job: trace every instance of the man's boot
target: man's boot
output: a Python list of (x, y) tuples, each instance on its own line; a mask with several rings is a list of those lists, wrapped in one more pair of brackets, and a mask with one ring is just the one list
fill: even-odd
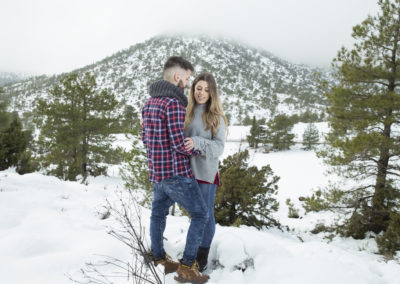
[(177, 272), (178, 276), (173, 277), (175, 280), (181, 283), (188, 283), (199, 284), (206, 283), (210, 277), (206, 274), (200, 274), (199, 270), (199, 266), (196, 260), (193, 265), (191, 267), (180, 263)]
[(207, 268), (208, 257), (210, 248), (206, 248), (200, 247), (199, 246), (196, 259), (199, 265), (199, 272), (202, 272), (206, 270)]
[(160, 264), (164, 266), (164, 273), (167, 274), (177, 271), (179, 264), (179, 262), (177, 262), (173, 261), (169, 255), (165, 253), (165, 254), (164, 258), (156, 260), (154, 260), (154, 263), (156, 267), (159, 263)]

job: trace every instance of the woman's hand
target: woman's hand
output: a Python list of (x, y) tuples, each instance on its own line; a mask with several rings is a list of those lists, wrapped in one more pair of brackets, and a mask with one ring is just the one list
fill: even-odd
[(185, 149), (190, 151), (190, 150), (194, 149), (194, 143), (192, 138), (185, 138), (184, 141)]

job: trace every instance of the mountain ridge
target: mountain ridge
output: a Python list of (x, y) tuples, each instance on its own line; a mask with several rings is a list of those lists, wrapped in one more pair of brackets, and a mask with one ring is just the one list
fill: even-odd
[(21, 113), (32, 111), (38, 98), (46, 98), (49, 88), (59, 80), (61, 76), (75, 72), (79, 73), (90, 72), (95, 74), (99, 89), (107, 89), (115, 94), (121, 111), (128, 104), (132, 105), (138, 113), (148, 96), (148, 86), (156, 80), (161, 79), (163, 64), (168, 57), (174, 55), (182, 56), (191, 61), (195, 68), (196, 74), (202, 71), (210, 72), (215, 76), (225, 111), (230, 118), (232, 124), (240, 124), (245, 118), (253, 115), (268, 118), (282, 112), (293, 114), (300, 114), (306, 109), (319, 114), (323, 113), (325, 101), (323, 96), (318, 89), (318, 83), (313, 73), (320, 73), (323, 79), (332, 80), (329, 71), (301, 64), (293, 64), (273, 55), (269, 52), (227, 39), (218, 39), (201, 36), (170, 36), (163, 35), (154, 37), (113, 54), (97, 62), (69, 72), (51, 76), (44, 75), (30, 78), (10, 85), (5, 86), (6, 95), (11, 98), (11, 108)]
[(18, 82), (27, 78), (31, 77), (31, 75), (24, 73), (6, 72), (0, 72), (0, 86), (2, 86)]

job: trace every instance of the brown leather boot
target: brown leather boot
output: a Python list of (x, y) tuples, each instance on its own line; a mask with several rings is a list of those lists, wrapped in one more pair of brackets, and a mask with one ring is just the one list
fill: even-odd
[(200, 274), (199, 271), (199, 267), (197, 261), (195, 261), (195, 263), (190, 267), (180, 263), (177, 271), (178, 275), (174, 277), (175, 280), (181, 283), (188, 283), (199, 284), (206, 283), (210, 277), (206, 274)]
[(164, 273), (167, 274), (177, 271), (179, 264), (179, 262), (177, 262), (173, 261), (169, 255), (165, 253), (165, 255), (163, 259), (155, 260), (154, 262), (156, 267), (159, 263), (160, 264), (164, 266)]

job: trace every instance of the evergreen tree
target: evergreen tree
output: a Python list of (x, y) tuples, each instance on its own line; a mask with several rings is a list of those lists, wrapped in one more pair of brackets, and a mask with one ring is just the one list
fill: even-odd
[(249, 146), (256, 149), (258, 148), (258, 144), (262, 143), (262, 142), (265, 138), (265, 129), (262, 124), (265, 121), (263, 120), (257, 120), (254, 115), (252, 121), (252, 122), (250, 130), (250, 135), (247, 136), (247, 140), (249, 144)]
[(127, 130), (129, 132), (135, 129), (138, 129), (139, 127), (139, 121), (138, 114), (135, 110), (131, 105), (126, 105), (123, 112), (123, 128)]
[(5, 98), (4, 94), (4, 90), (1, 86), (0, 89), (0, 131), (8, 126), (10, 118), (10, 116), (8, 112), (7, 113), (8, 104), (7, 100)]
[(299, 210), (295, 208), (294, 204), (292, 203), (290, 198), (287, 198), (286, 201), (286, 205), (287, 205), (289, 210), (288, 215), (289, 218), (294, 218), (296, 219), (300, 217), (299, 214)]
[(298, 120), (298, 122), (310, 123), (318, 121), (319, 117), (317, 113), (312, 112), (308, 107), (300, 116)]
[(319, 134), (318, 130), (314, 124), (313, 123), (309, 123), (303, 134), (303, 145), (305, 150), (311, 150), (315, 144), (316, 145), (319, 141)]
[(139, 118), (133, 107), (129, 105), (125, 107), (124, 114), (125, 121), (124, 124), (127, 131), (126, 135), (132, 135), (133, 140), (131, 149), (129, 152), (125, 152), (123, 156), (124, 164), (120, 171), (121, 176), (125, 183), (125, 187), (130, 190), (140, 191), (144, 194), (140, 195), (142, 199), (138, 201), (144, 206), (151, 207), (151, 200), (153, 192), (153, 187), (149, 180), (149, 175), (146, 152), (143, 144), (141, 140), (141, 127)]
[(289, 116), (289, 118), (293, 125), (294, 125), (300, 122), (301, 121), (301, 117), (297, 114), (292, 114), (294, 115)]
[(129, 152), (125, 153), (124, 157), (125, 163), (121, 170), (121, 176), (125, 183), (125, 187), (129, 189), (129, 190), (142, 191), (143, 195), (143, 199), (139, 201), (141, 204), (151, 208), (151, 200), (153, 192), (152, 189), (153, 189), (152, 185), (149, 180), (149, 176), (148, 163), (145, 149), (140, 137), (137, 135), (133, 137), (132, 148)]
[(291, 119), (287, 115), (283, 114), (280, 114), (269, 120), (267, 124), (266, 137), (265, 143), (272, 144), (271, 150), (285, 150), (290, 149), (291, 146), (294, 145), (293, 138), (294, 140), (295, 135), (291, 133), (293, 127), (293, 123)]
[(34, 155), (32, 151), (28, 148), (23, 152), (22, 152), (17, 163), (16, 168), (16, 172), (22, 175), (29, 173), (35, 172), (35, 171), (39, 170), (39, 166), (37, 162), (34, 158)]
[[(327, 111), (332, 131), (326, 139), (330, 146), (321, 153), (329, 164), (335, 167), (342, 176), (354, 180), (354, 187), (349, 189), (337, 188), (325, 193), (326, 198), (335, 206), (349, 209), (344, 228), (344, 234), (358, 238), (363, 238), (366, 231), (371, 231), (376, 233), (387, 232), (389, 226), (391, 232), (399, 231), (400, 222), (393, 222), (394, 215), (398, 221), (400, 190), (398, 180), (400, 173), (400, 135), (398, 131), (400, 121), (400, 0), (380, 0), (378, 3), (381, 9), (377, 16), (370, 16), (360, 24), (354, 27), (352, 35), (356, 42), (353, 49), (342, 48), (334, 60), (333, 65), (339, 84), (333, 87), (327, 95), (329, 105)], [(390, 244), (390, 240), (386, 242), (381, 239), (380, 245)], [(394, 234), (387, 233), (387, 237)], [(399, 242), (397, 237), (397, 247)]]
[(275, 198), (278, 188), (277, 184), (279, 177), (274, 175), (272, 170), (269, 165), (263, 166), (260, 170), (255, 166), (248, 167), (249, 152), (247, 150), (240, 151), (233, 155), (226, 158), (220, 166), (221, 186), (216, 192), (215, 203), (215, 214), (216, 222), (222, 225), (238, 225), (243, 224), (260, 228), (264, 226), (278, 225), (280, 224), (269, 215), (278, 210), (279, 204)]
[(25, 134), (22, 129), (22, 126), (19, 120), (18, 116), (14, 116), (14, 117), (9, 127), (0, 132), (0, 170), (4, 170), (12, 166), (17, 166), (20, 159), (22, 153), (26, 150), (27, 146), (27, 139)]
[[(246, 115), (242, 122), (242, 125), (247, 126), (252, 125), (253, 120), (248, 116), (248, 115), (247, 113)], [(253, 118), (254, 120), (254, 117)]]
[(39, 101), (36, 111), (38, 116), (35, 122), (41, 130), (39, 144), (43, 153), (42, 157), (43, 167), (49, 167), (47, 172), (65, 180), (76, 180), (80, 175), (84, 181), (89, 174), (95, 176), (106, 173), (104, 162), (114, 152), (110, 146), (114, 139), (110, 135), (113, 130), (113, 126), (118, 120), (114, 113), (117, 102), (114, 95), (105, 90), (97, 90), (97, 84), (94, 76), (88, 73), (81, 75), (75, 73), (65, 76), (50, 90), (48, 99)]

